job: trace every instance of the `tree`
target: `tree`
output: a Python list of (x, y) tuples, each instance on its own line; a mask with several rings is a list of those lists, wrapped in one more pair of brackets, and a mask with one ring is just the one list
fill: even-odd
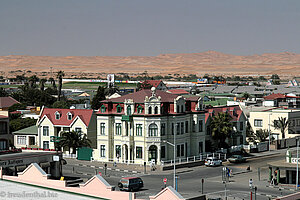
[(41, 79), (40, 82), (40, 90), (43, 91), (44, 91), (45, 86), (45, 82), (48, 80), (45, 79)]
[(8, 95), (8, 94), (3, 87), (0, 87), (0, 97), (7, 97)]
[(137, 91), (139, 91), (143, 89), (151, 89), (152, 87), (152, 85), (147, 81), (143, 81), (145, 82), (139, 83), (137, 85)]
[(52, 106), (52, 108), (57, 108), (66, 109), (70, 108), (70, 104), (69, 106), (68, 102), (64, 101), (56, 101)]
[(26, 118), (21, 118), (19, 114), (18, 116), (20, 117), (11, 120), (9, 121), (10, 131), (11, 133), (16, 131), (19, 130), (35, 125), (37, 120), (36, 119)]
[(39, 78), (35, 75), (34, 75), (30, 77), (29, 77), (28, 81), (29, 79), (29, 84), (30, 88), (35, 88), (36, 86), (36, 82), (40, 81), (39, 80)]
[(258, 140), (260, 141), (258, 142), (262, 142), (266, 141), (267, 137), (269, 137), (269, 131), (265, 129), (264, 130), (260, 129), (256, 131), (255, 135), (255, 139)]
[(62, 85), (62, 79), (64, 75), (65, 75), (63, 71), (59, 71), (58, 73), (57, 71), (57, 76), (59, 84), (58, 82), (58, 101), (62, 100), (61, 99), (61, 95)]
[(52, 88), (56, 90), (57, 87), (56, 86), (54, 78), (50, 77), (52, 78), (49, 78), (49, 80), (52, 86)]
[(210, 127), (213, 139), (216, 140), (219, 148), (224, 147), (226, 148), (228, 145), (225, 141), (233, 132), (233, 126), (231, 122), (231, 116), (227, 113), (223, 113), (221, 112), (217, 114), (219, 115), (214, 116), (212, 121), (210, 125)]
[(252, 96), (248, 93), (246, 92), (242, 94), (242, 97), (246, 99), (244, 100), (247, 100)]
[(26, 105), (24, 104), (23, 104), (18, 103), (14, 104), (8, 108), (8, 111), (11, 112), (18, 110), (22, 110), (26, 109)]
[(86, 147), (91, 147), (91, 140), (87, 138), (87, 135), (79, 132), (73, 131), (69, 132), (63, 132), (59, 143), (58, 144), (59, 147), (68, 148), (69, 152), (72, 147), (72, 153), (75, 154), (77, 149), (77, 148)]
[(97, 92), (95, 96), (93, 98), (91, 104), (91, 108), (94, 109), (94, 110), (99, 109), (101, 103), (99, 102), (106, 99), (105, 96), (105, 88), (101, 86), (99, 86), (97, 90)]
[(288, 121), (286, 117), (279, 117), (278, 120), (274, 120), (273, 122), (273, 126), (276, 130), (277, 129), (281, 131), (281, 134), (283, 139), (285, 138), (285, 134), (286, 130), (289, 130), (290, 121), (289, 120)]

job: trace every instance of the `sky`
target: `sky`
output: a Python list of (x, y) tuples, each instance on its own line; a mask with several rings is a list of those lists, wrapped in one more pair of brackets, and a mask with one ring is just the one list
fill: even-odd
[(160, 54), (177, 53), (195, 53), (207, 51), (217, 51), (230, 54), (241, 55), (251, 55), (255, 54), (289, 52), (300, 53), (300, 0), (294, 0), (25, 0), (0, 0), (0, 56), (11, 55), (56, 56), (155, 56)]

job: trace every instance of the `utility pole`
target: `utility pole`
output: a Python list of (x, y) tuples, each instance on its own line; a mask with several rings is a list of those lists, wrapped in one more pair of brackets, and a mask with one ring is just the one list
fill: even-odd
[(299, 140), (297, 137), (296, 141), (297, 147), (297, 164), (296, 179), (296, 190), (298, 190), (298, 186), (299, 174), (299, 163), (298, 158), (299, 160), (298, 150), (299, 144)]

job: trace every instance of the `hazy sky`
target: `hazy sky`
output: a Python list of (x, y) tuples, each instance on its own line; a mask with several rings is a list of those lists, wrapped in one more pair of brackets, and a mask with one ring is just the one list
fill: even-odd
[(240, 55), (245, 55), (267, 53), (275, 53), (285, 51), (300, 53), (300, 0), (294, 0), (153, 0), (13, 0), (0, 0), (0, 55), (26, 55), (64, 56), (153, 56), (164, 53), (190, 53), (211, 50)]

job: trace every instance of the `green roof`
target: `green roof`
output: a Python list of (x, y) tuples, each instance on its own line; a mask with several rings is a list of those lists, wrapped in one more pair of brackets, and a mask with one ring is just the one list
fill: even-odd
[(34, 125), (29, 127), (13, 132), (13, 134), (38, 134), (38, 129), (36, 125)]
[(203, 103), (206, 105), (210, 105), (214, 106), (223, 105), (227, 105), (227, 103), (228, 99), (226, 98), (221, 98), (219, 99), (218, 99), (214, 101), (207, 101)]

